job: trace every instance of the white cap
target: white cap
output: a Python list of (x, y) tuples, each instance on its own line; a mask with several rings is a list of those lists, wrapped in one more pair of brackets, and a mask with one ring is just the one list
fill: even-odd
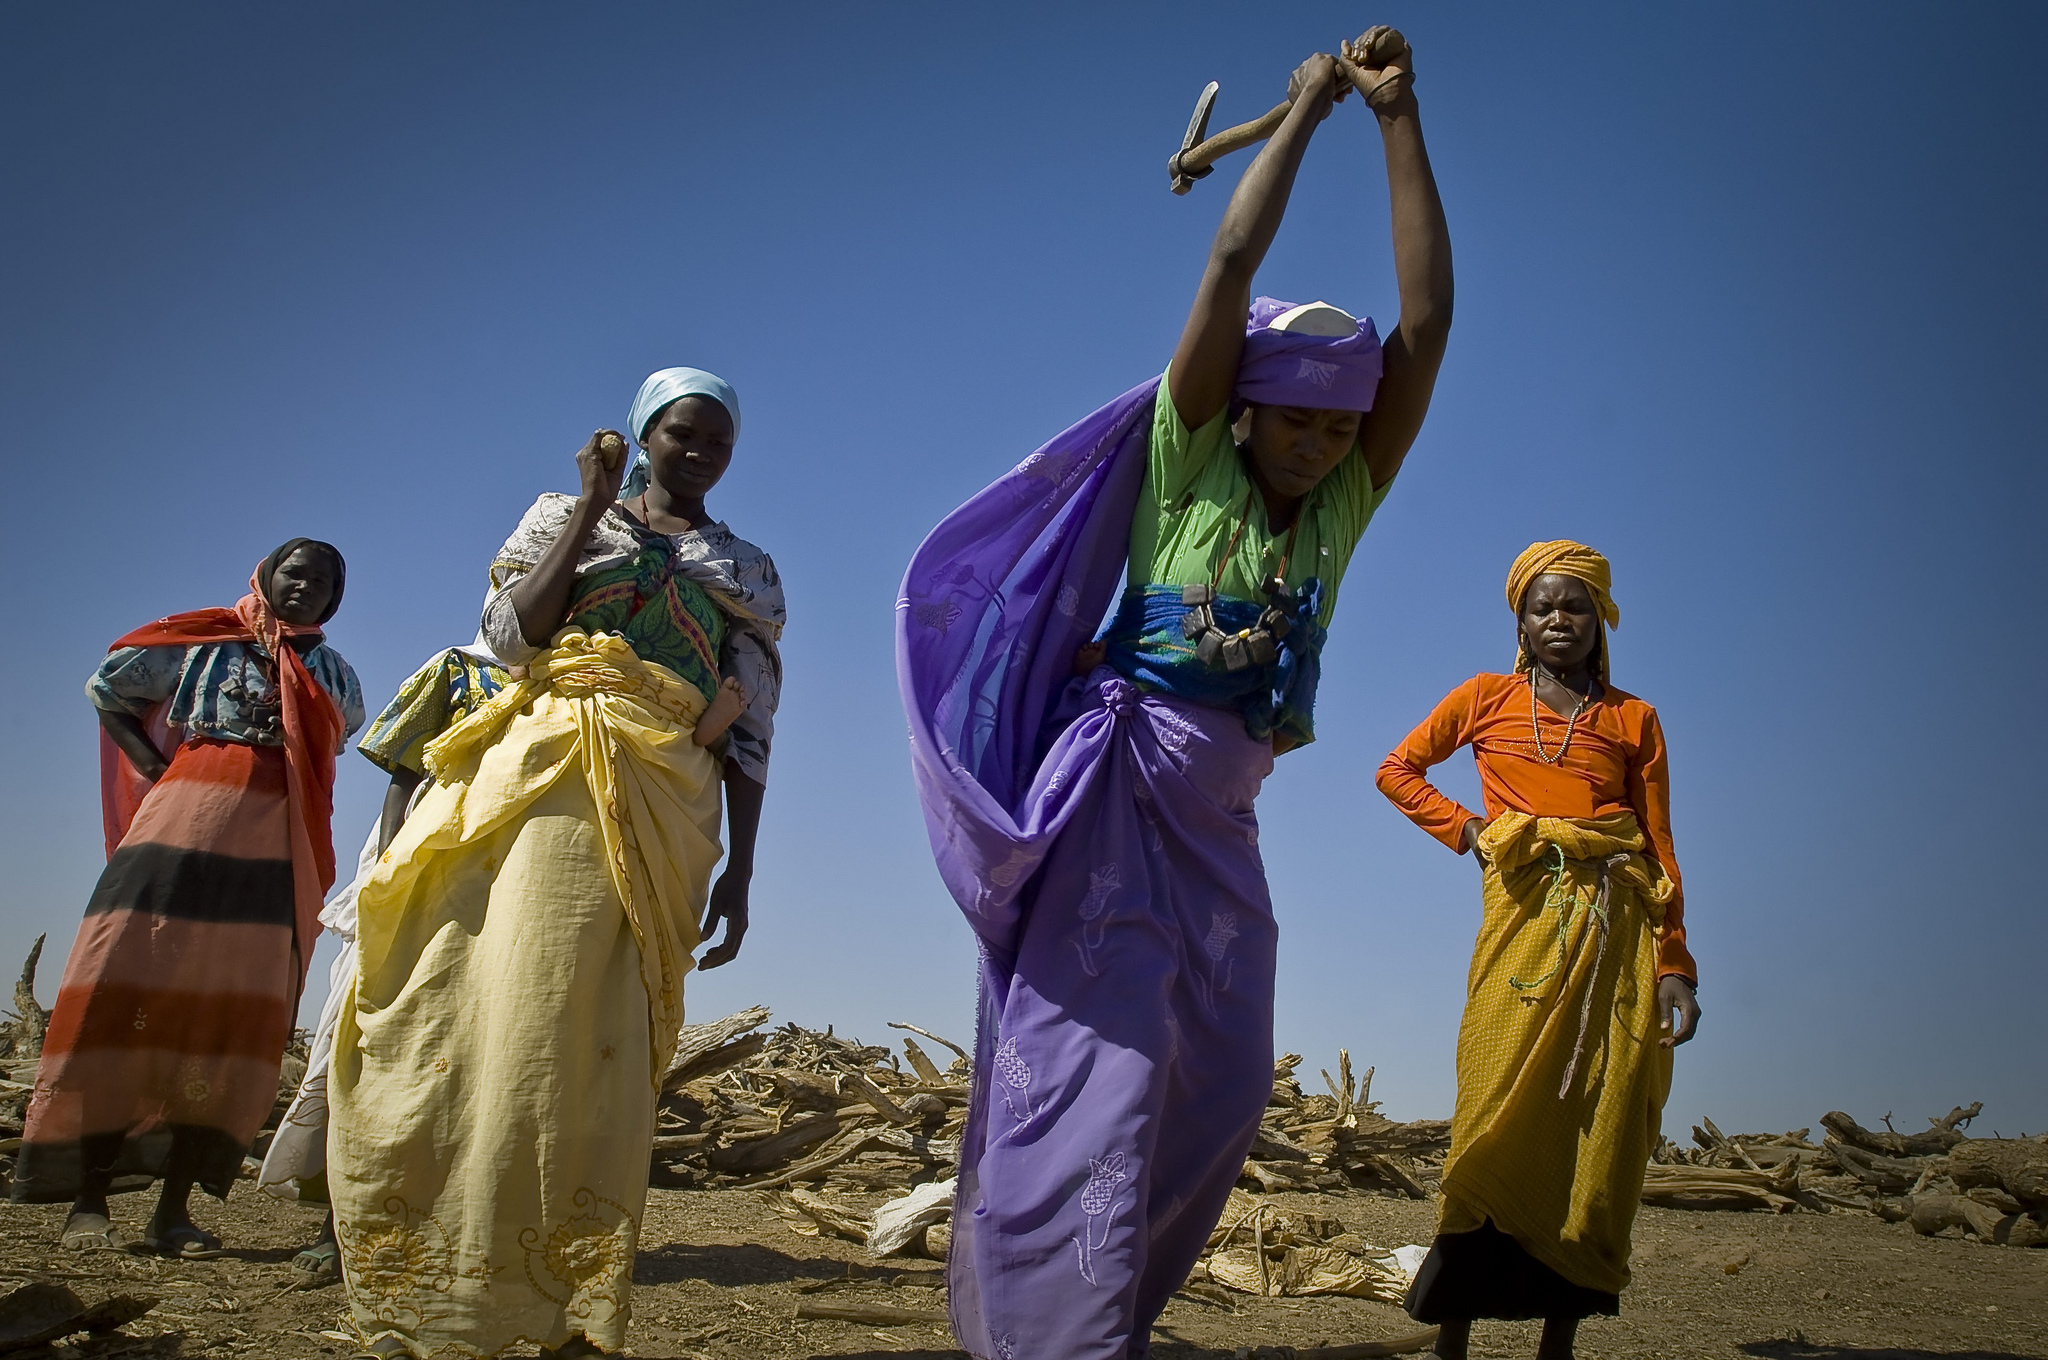
[(1275, 317), (1268, 324), (1268, 329), (1290, 333), (1332, 338), (1347, 337), (1356, 333), (1358, 326), (1357, 319), (1334, 305), (1319, 300), (1295, 306)]

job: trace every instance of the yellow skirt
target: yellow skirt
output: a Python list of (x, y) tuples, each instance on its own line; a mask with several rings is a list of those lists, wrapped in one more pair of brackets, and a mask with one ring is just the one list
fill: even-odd
[(638, 1228), (644, 1206), (657, 1083), (682, 1021), (682, 989), (719, 848), (720, 789), (715, 759), (689, 739), (704, 702), (696, 689), (611, 636), (566, 630), (521, 679), (427, 748), (435, 780), (358, 896), (360, 967), (339, 1019), (330, 1079), (329, 1181), (353, 1319), (366, 1340), (396, 1336), (415, 1357), (492, 1357), (517, 1348), (558, 1347), (579, 1333), (609, 1352), (623, 1349)]
[(1661, 1046), (1655, 931), (1674, 890), (1661, 868), (1641, 853), (1645, 838), (1629, 813), (1593, 820), (1553, 819), (1508, 812), (1482, 833), (1485, 913), (1472, 964), (1457, 1053), (1458, 1087), (1439, 1232), (1476, 1230), (1489, 1218), (1534, 1257), (1576, 1285), (1616, 1294), (1629, 1282), (1630, 1233), (1672, 1073), (1671, 1051)]

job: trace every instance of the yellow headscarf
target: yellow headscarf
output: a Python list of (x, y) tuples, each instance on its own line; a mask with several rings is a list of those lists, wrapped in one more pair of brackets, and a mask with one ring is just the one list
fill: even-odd
[[(1518, 617), (1525, 592), (1536, 577), (1545, 574), (1559, 574), (1579, 579), (1587, 585), (1603, 624), (1600, 642), (1600, 680), (1607, 683), (1609, 650), (1605, 629), (1619, 627), (1619, 610), (1611, 596), (1611, 567), (1604, 555), (1572, 539), (1533, 543), (1516, 558), (1507, 576), (1506, 593), (1508, 604)], [(1534, 663), (1518, 625), (1517, 673), (1529, 671)]]

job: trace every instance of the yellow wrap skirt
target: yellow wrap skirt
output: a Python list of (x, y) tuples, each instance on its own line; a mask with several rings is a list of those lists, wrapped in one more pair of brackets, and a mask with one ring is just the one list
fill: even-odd
[(1671, 1077), (1672, 1053), (1661, 1045), (1655, 933), (1674, 888), (1658, 864), (1641, 854), (1645, 841), (1634, 817), (1627, 812), (1592, 820), (1542, 818), (1514, 811), (1496, 818), (1482, 833), (1484, 918), (1472, 962), (1457, 1052), (1458, 1088), (1450, 1148), (1443, 1175), (1442, 1234), (1469, 1232), (1490, 1219), (1537, 1260), (1580, 1287), (1617, 1294), (1627, 1285), (1631, 1229)]
[(353, 1320), (366, 1340), (396, 1336), (415, 1357), (491, 1357), (519, 1347), (560, 1346), (579, 1333), (607, 1351), (622, 1349), (660, 1077), (682, 1022), (682, 992), (719, 848), (719, 767), (690, 737), (705, 702), (699, 691), (614, 636), (565, 630), (521, 678), (426, 748), (435, 780), (358, 896), (360, 969), (339, 1021), (330, 1078), (329, 1182)]

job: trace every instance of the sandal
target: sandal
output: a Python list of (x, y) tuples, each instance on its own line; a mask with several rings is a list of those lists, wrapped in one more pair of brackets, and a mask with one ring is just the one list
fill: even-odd
[(342, 1277), (338, 1245), (333, 1242), (320, 1242), (296, 1254), (289, 1264), (301, 1276), (298, 1287), (307, 1289), (320, 1288), (340, 1282)]
[(61, 1234), (61, 1244), (65, 1249), (79, 1252), (96, 1251), (127, 1252), (131, 1246), (125, 1235), (104, 1216), (90, 1213), (73, 1213), (67, 1219)]
[(539, 1360), (598, 1360), (614, 1354), (603, 1350), (582, 1335), (571, 1337), (560, 1349), (541, 1348)]
[(179, 1260), (198, 1261), (217, 1259), (225, 1253), (220, 1239), (194, 1225), (187, 1224), (175, 1227), (159, 1235), (146, 1235), (141, 1242), (141, 1249)]
[(354, 1353), (348, 1360), (402, 1360), (410, 1354), (402, 1343), (393, 1338), (386, 1336)]

